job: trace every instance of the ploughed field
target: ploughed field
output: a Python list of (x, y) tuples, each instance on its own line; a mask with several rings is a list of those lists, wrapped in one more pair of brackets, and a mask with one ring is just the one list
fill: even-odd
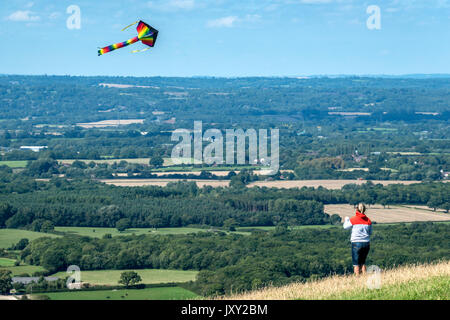
[[(450, 221), (450, 214), (440, 210), (433, 211), (433, 209), (423, 206), (407, 205), (395, 206), (391, 206), (384, 208), (380, 205), (373, 205), (368, 207), (366, 213), (369, 218), (374, 222), (381, 223), (392, 223), (428, 221)], [(325, 205), (324, 211), (329, 215), (338, 214), (343, 220), (346, 216), (350, 217), (354, 215), (355, 211), (354, 206), (346, 204), (334, 204), (330, 205)]]

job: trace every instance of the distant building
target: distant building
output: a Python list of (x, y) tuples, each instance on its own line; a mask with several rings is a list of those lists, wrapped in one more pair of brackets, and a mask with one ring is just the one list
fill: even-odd
[(21, 146), (20, 149), (23, 150), (30, 150), (36, 152), (38, 152), (42, 150), (43, 149), (49, 148), (46, 146)]

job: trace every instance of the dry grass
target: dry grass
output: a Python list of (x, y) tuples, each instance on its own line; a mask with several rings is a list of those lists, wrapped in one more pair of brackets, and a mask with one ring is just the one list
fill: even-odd
[[(288, 188), (317, 187), (321, 186), (328, 189), (341, 189), (344, 185), (352, 183), (360, 185), (366, 183), (366, 180), (282, 180), (280, 181), (257, 181), (249, 184), (248, 187), (253, 187), (255, 186), (272, 188)], [(122, 180), (106, 179), (100, 181), (110, 184), (121, 186), (140, 186), (153, 185), (164, 186), (171, 182), (181, 181), (183, 179), (124, 179)], [(221, 180), (203, 180), (198, 179), (189, 181), (196, 181), (199, 186), (210, 185), (214, 187), (223, 187), (229, 185), (229, 181)], [(419, 181), (376, 181), (376, 183), (380, 183), (384, 185), (393, 184), (406, 184), (419, 183)], [(213, 171), (210, 173), (217, 174), (219, 176), (228, 174), (228, 171)], [(195, 174), (194, 172), (189, 172), (172, 172), (170, 173)], [(164, 165), (169, 165), (170, 159), (168, 159), (167, 164), (165, 159)], [(103, 160), (107, 162), (114, 162), (111, 160)], [(100, 162), (97, 159), (96, 162)], [(168, 174), (166, 171), (164, 174)]]
[(109, 88), (117, 88), (121, 89), (134, 88), (148, 88), (159, 89), (159, 87), (155, 86), (143, 86), (135, 85), (119, 84), (101, 83), (98, 85), (101, 86)]
[(143, 124), (145, 119), (123, 119), (119, 120), (105, 120), (96, 122), (82, 123), (77, 123), (77, 127), (78, 126), (85, 128), (99, 128), (116, 126), (121, 125), (126, 125), (138, 123), (139, 124)]
[[(388, 208), (384, 208), (380, 205), (371, 205), (366, 212), (367, 216), (373, 221), (379, 223), (396, 223), (403, 222), (426, 221), (450, 221), (450, 214), (443, 213), (443, 210), (439, 210), (435, 212), (431, 209), (425, 206), (391, 206)], [(324, 210), (328, 215), (337, 214), (342, 217), (340, 218), (350, 217), (355, 214), (355, 209), (352, 205), (344, 204), (338, 204), (336, 205), (325, 205)]]
[[(113, 185), (127, 187), (154, 186), (165, 186), (171, 182), (183, 181), (183, 179), (119, 179), (105, 179), (99, 181)], [(230, 180), (208, 180), (194, 179), (190, 179), (186, 181), (195, 182), (198, 187), (210, 186), (215, 187), (225, 187), (229, 185)]]
[[(321, 280), (304, 283), (295, 283), (281, 287), (270, 287), (263, 289), (246, 293), (223, 297), (220, 299), (231, 300), (283, 300), (306, 299), (306, 300), (331, 299), (339, 298), (340, 295), (349, 294), (356, 291), (367, 289), (367, 282), (370, 276), (361, 276), (347, 275), (339, 276), (335, 275)], [(413, 281), (418, 281), (441, 276), (450, 276), (450, 261), (434, 264), (405, 266), (381, 272), (381, 287), (396, 285)]]
[[(341, 189), (344, 185), (351, 184), (361, 185), (366, 183), (368, 180), (285, 180), (281, 181), (257, 181), (248, 185), (251, 187), (253, 186), (281, 188), (292, 188), (313, 187), (317, 188), (317, 187), (321, 186), (328, 189)], [(416, 183), (420, 183), (420, 181), (413, 181), (383, 180), (371, 181), (375, 184), (389, 185), (392, 184), (402, 184), (407, 185)]]

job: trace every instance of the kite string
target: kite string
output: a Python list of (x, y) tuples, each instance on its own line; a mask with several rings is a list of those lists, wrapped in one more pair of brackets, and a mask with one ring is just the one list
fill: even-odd
[(120, 31), (124, 31), (128, 28), (138, 23), (140, 21), (137, 21), (127, 26)]
[(146, 51), (150, 49), (151, 48), (144, 48), (146, 49), (138, 50), (134, 50), (130, 52), (132, 53), (138, 53)]

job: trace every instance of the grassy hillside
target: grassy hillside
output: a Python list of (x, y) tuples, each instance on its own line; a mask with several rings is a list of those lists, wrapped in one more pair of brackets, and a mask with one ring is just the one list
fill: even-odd
[(365, 276), (343, 275), (345, 276), (334, 276), (319, 280), (305, 283), (295, 283), (281, 287), (270, 287), (246, 293), (223, 297), (227, 299), (258, 300), (270, 299), (277, 300), (313, 299), (350, 300), (354, 299), (358, 300), (393, 299), (397, 300), (401, 299), (412, 300), (450, 300), (450, 261), (440, 262), (440, 263), (409, 266), (401, 267), (383, 271), (380, 274), (381, 285), (379, 289), (369, 289), (367, 283), (373, 279), (373, 274)]
[(15, 244), (23, 238), (27, 238), (30, 241), (34, 240), (41, 237), (59, 237), (56, 235), (47, 233), (28, 231), (29, 230), (13, 229), (0, 229), (0, 248), (8, 248)]

